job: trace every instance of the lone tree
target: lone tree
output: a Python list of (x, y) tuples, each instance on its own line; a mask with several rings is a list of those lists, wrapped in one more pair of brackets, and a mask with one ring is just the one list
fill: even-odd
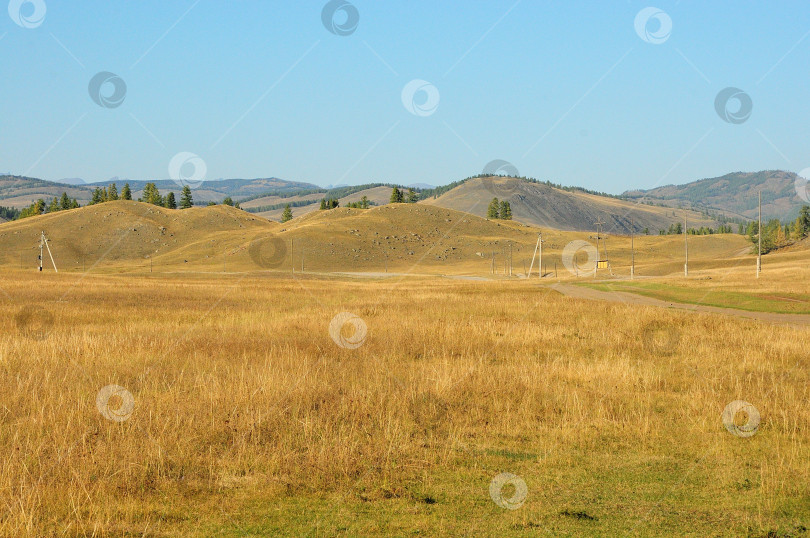
[(190, 187), (187, 185), (185, 185), (182, 190), (180, 200), (180, 209), (187, 209), (193, 207), (193, 199)]
[(281, 218), (281, 222), (284, 223), (290, 221), (293, 217), (293, 215), (290, 204), (286, 204), (282, 213)]
[(499, 202), (497, 198), (493, 198), (488, 207), (487, 214), (487, 218), (492, 219), (499, 219), (499, 213), (500, 207)]
[(500, 213), (499, 218), (505, 220), (512, 220), (511, 206), (509, 201), (503, 200), (500, 204)]
[(223, 205), (234, 206), (234, 203), (231, 197), (229, 196), (228, 196), (222, 201)]
[(407, 202), (410, 203), (416, 203), (418, 200), (418, 195), (413, 188), (409, 188), (408, 190), (407, 197)]
[(165, 199), (165, 207), (171, 209), (177, 209), (177, 206), (175, 198), (174, 193), (170, 191), (167, 195)]
[(402, 192), (396, 187), (397, 186), (393, 187), (390, 199), (390, 203), (403, 203), (404, 201), (404, 196)]
[(132, 196), (130, 187), (128, 183), (126, 183), (123, 188), (121, 194), (121, 199), (124, 200), (132, 200)]
[(368, 199), (365, 195), (361, 198), (360, 202), (360, 206), (359, 207), (363, 209), (368, 209), (370, 204), (369, 200)]

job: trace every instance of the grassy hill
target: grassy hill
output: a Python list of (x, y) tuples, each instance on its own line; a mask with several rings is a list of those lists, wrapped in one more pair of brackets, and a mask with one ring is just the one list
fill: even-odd
[[(630, 233), (631, 218), (636, 231), (649, 227), (650, 233), (657, 234), (659, 229), (668, 229), (671, 224), (683, 221), (683, 213), (664, 208), (584, 192), (564, 190), (541, 183), (511, 177), (493, 177), (471, 178), (437, 197), (425, 199), (422, 203), (468, 212), (485, 217), (488, 205), (493, 196), (510, 201), (514, 219), (528, 224), (565, 230), (594, 230), (596, 220), (601, 219), (605, 224), (604, 229), (611, 233)], [(689, 212), (689, 227), (711, 226), (716, 227), (716, 222), (697, 212)]]
[(13, 266), (36, 267), (40, 232), (44, 231), (50, 240), (50, 246), (60, 270), (83, 270), (98, 262), (98, 269), (149, 265), (149, 259), (160, 258), (170, 253), (193, 251), (195, 258), (217, 255), (221, 264), (222, 249), (218, 250), (220, 245), (237, 245), (240, 240), (251, 238), (263, 232), (271, 232), (277, 228), (276, 224), (227, 206), (200, 207), (182, 211), (172, 210), (134, 201), (115, 201), (3, 223), (0, 228), (0, 264)]
[[(427, 204), (391, 204), (365, 210), (345, 208), (310, 212), (282, 225), (228, 206), (199, 207), (186, 210), (170, 210), (140, 202), (114, 201), (0, 224), (0, 266), (36, 268), (40, 231), (46, 232), (60, 271), (128, 272), (176, 272), (301, 271), (326, 273), (339, 272), (400, 273), (469, 275), (500, 278), (507, 273), (507, 261), (511, 256), (513, 275), (524, 274), (530, 263), (539, 232), (544, 236), (544, 267), (550, 275), (556, 267), (559, 278), (569, 278), (562, 264), (562, 251), (570, 241), (580, 240), (595, 244), (594, 233), (539, 228), (512, 221), (492, 221), (467, 213)], [(683, 236), (636, 236), (635, 241), (636, 274), (674, 274), (682, 270)], [(690, 237), (690, 259), (696, 269), (722, 266), (734, 258), (750, 257), (750, 246), (744, 237), (734, 234)], [(629, 237), (605, 233), (604, 238), (615, 276), (628, 274), (631, 255)], [(495, 275), (491, 274), (494, 259)]]
[[(375, 186), (369, 188), (351, 189), (336, 189), (289, 197), (283, 197), (276, 195), (266, 196), (245, 202), (240, 204), (242, 208), (272, 220), (280, 220), (284, 204), (290, 203), (294, 204), (309, 202), (304, 205), (297, 205), (292, 208), (294, 216), (301, 216), (319, 209), (321, 199), (336, 196), (343, 208), (349, 203), (358, 202), (363, 196), (367, 197), (371, 204), (377, 206), (384, 205), (389, 202), (392, 188), (388, 186)], [(348, 191), (349, 194), (344, 195), (339, 191)]]
[(778, 218), (782, 220), (790, 220), (797, 217), (800, 207), (807, 204), (797, 194), (795, 186), (797, 174), (779, 170), (771, 170), (752, 173), (737, 172), (714, 178), (708, 178), (682, 185), (669, 185), (648, 190), (629, 191), (623, 194), (629, 199), (663, 204), (674, 207), (682, 206), (700, 209), (710, 209), (718, 213), (724, 213), (734, 217), (743, 217), (747, 219), (756, 219), (758, 214), (758, 192), (762, 190), (762, 202), (763, 218)]

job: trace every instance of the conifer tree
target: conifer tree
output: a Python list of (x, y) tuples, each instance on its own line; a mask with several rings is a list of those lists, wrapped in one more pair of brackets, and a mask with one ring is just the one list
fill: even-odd
[(151, 182), (146, 184), (144, 188), (142, 197), (139, 201), (161, 206), (165, 204), (163, 204), (163, 198), (160, 194), (158, 189), (154, 183)]
[(93, 205), (104, 202), (103, 201), (103, 193), (100, 187), (96, 187), (93, 191), (92, 195), (91, 200), (88, 205)]
[(293, 216), (290, 204), (287, 204), (285, 207), (283, 212), (281, 216), (281, 222), (284, 223), (290, 221), (293, 217)]
[(505, 220), (512, 220), (511, 206), (509, 201), (502, 200), (500, 206), (499, 218)]
[(182, 190), (180, 200), (180, 209), (187, 209), (193, 207), (193, 199), (190, 187), (187, 185), (185, 185)]
[(499, 211), (500, 207), (499, 202), (497, 198), (493, 198), (488, 207), (487, 214), (487, 218), (492, 219), (499, 219)]

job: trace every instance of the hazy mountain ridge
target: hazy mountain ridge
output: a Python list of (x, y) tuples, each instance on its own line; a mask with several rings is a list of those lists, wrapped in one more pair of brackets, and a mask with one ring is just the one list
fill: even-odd
[[(717, 227), (716, 217), (749, 220), (756, 218), (759, 191), (762, 190), (764, 218), (794, 219), (804, 202), (795, 191), (796, 173), (776, 170), (751, 173), (735, 172), (716, 178), (703, 179), (683, 185), (669, 185), (648, 190), (627, 191), (620, 196), (610, 195), (528, 179), (476, 176), (424, 191), (420, 203), (464, 211), (484, 217), (490, 200), (494, 197), (511, 201), (514, 220), (536, 225), (563, 230), (592, 230), (599, 219), (605, 222), (605, 229), (614, 233), (629, 233), (631, 226), (637, 231), (647, 230), (653, 234), (683, 220), (683, 216), (675, 208), (690, 208), (689, 226)], [(245, 209), (271, 219), (280, 219), (281, 208), (288, 202), (293, 202), (295, 216), (316, 210), (321, 197), (333, 195), (344, 203), (367, 195), (377, 206), (387, 203), (388, 195), (379, 183), (331, 190), (309, 183), (270, 178), (230, 179), (203, 182), (193, 189), (194, 203), (220, 202), (228, 196), (241, 203)], [(111, 183), (103, 182), (74, 185), (14, 175), (0, 176), (0, 206), (24, 208), (40, 197), (48, 201), (64, 192), (84, 206), (90, 200), (94, 189)], [(129, 183), (135, 199), (140, 196), (147, 180), (114, 180), (120, 193), (124, 183)], [(182, 186), (171, 180), (154, 180), (161, 193), (174, 192), (178, 197)]]
[[(177, 198), (182, 188), (181, 184), (172, 180), (113, 180), (102, 182), (77, 184), (61, 183), (21, 176), (5, 175), (0, 177), (0, 205), (19, 208), (24, 208), (40, 197), (47, 201), (54, 197), (58, 197), (65, 191), (72, 198), (76, 198), (81, 205), (86, 205), (91, 199), (93, 190), (98, 187), (105, 187), (114, 182), (120, 194), (124, 184), (129, 184), (134, 198), (138, 198), (146, 184), (150, 182), (154, 183), (162, 193), (174, 192)], [(227, 196), (240, 200), (258, 196), (271, 192), (281, 193), (320, 188), (310, 183), (283, 180), (275, 177), (250, 179), (228, 179), (203, 182), (193, 189), (195, 202), (204, 203), (209, 201), (220, 202)]]
[(762, 190), (762, 202), (763, 218), (778, 218), (782, 220), (792, 220), (797, 216), (801, 206), (807, 203), (798, 196), (796, 189), (797, 174), (780, 170), (769, 170), (756, 172), (734, 172), (719, 177), (703, 179), (682, 185), (668, 185), (647, 190), (631, 190), (622, 194), (628, 199), (661, 204), (673, 207), (690, 207), (696, 209), (706, 209), (748, 219), (756, 219), (758, 212), (758, 194)]

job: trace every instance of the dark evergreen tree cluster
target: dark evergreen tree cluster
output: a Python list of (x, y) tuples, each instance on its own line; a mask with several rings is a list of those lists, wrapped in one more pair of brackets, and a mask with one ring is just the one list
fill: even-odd
[(370, 200), (364, 195), (359, 201), (355, 202), (350, 202), (345, 206), (351, 208), (364, 209), (368, 209), (371, 204)]
[(9, 220), (14, 220), (20, 217), (21, 211), (15, 208), (0, 206), (0, 219)]
[(505, 200), (499, 201), (498, 198), (493, 198), (488, 207), (487, 212), (487, 218), (491, 219), (508, 220), (512, 220), (511, 202)]
[(390, 203), (404, 203), (405, 200), (403, 192), (397, 187), (393, 187), (389, 202)]
[(38, 199), (29, 206), (18, 212), (17, 218), (24, 218), (32, 216), (72, 209), (80, 207), (78, 202), (75, 198), (71, 199), (65, 191), (59, 198), (54, 197), (49, 205), (42, 199)]
[(320, 210), (328, 210), (333, 209), (339, 207), (339, 200), (333, 198), (325, 199), (321, 199), (320, 206)]

